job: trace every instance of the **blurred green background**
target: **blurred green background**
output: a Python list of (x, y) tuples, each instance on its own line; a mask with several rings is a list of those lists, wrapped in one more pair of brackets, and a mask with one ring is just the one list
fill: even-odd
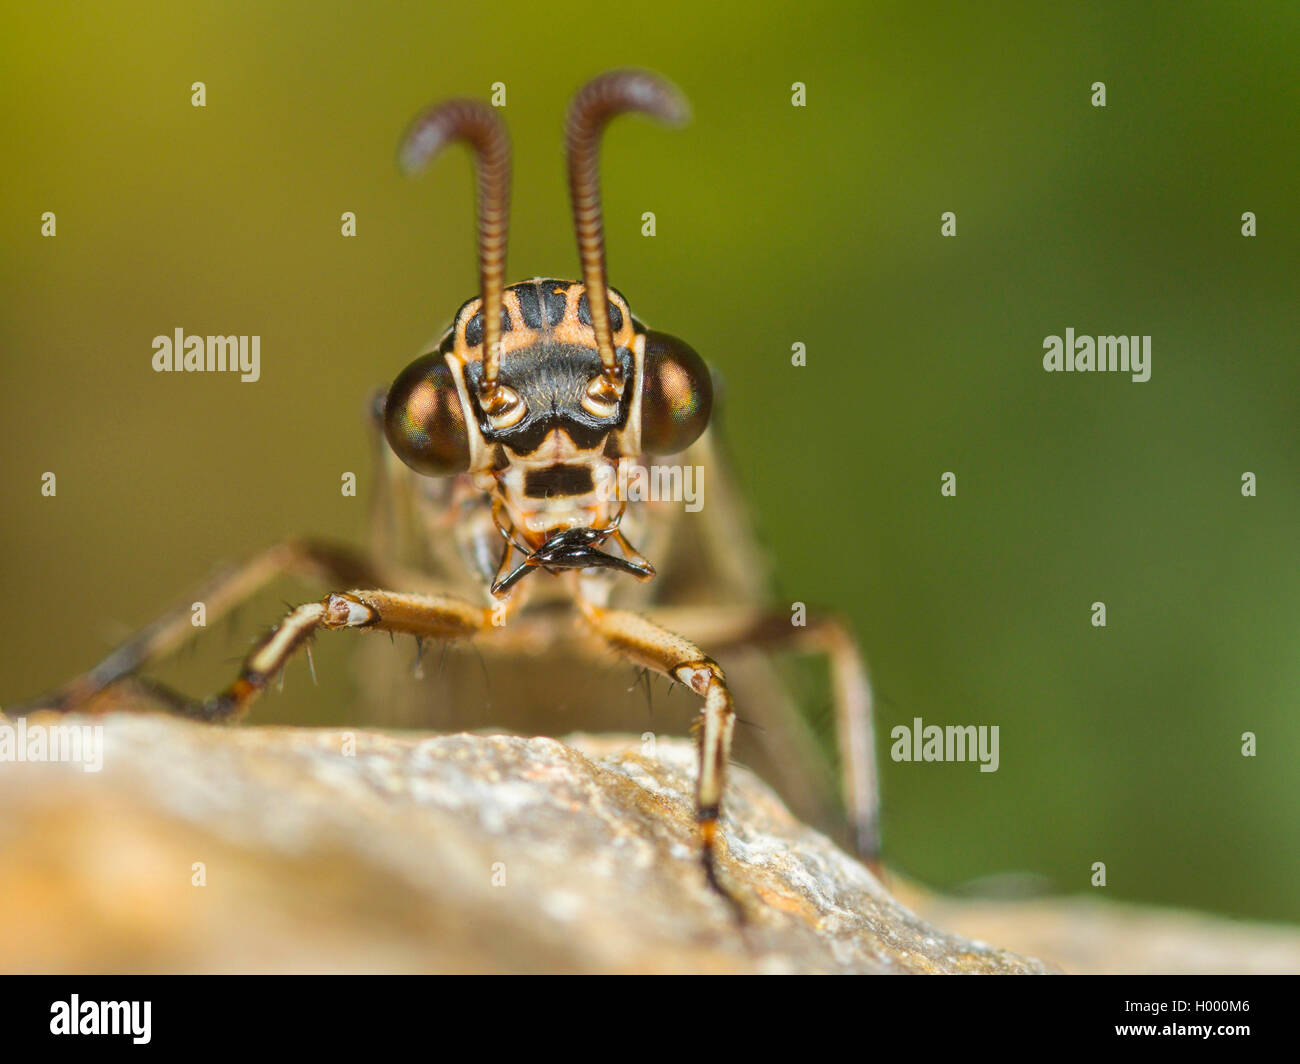
[[(677, 133), (627, 118), (613, 128), (604, 153), (610, 276), (645, 321), (688, 338), (725, 376), (733, 454), (788, 600), (828, 604), (850, 614), (871, 660), (882, 702), (878, 736), (899, 722), (999, 724), (1002, 766), (884, 764), (884, 834), (892, 863), (940, 887), (1005, 873), (1032, 873), (1060, 890), (1087, 890), (1092, 861), (1106, 861), (1110, 895), (1292, 920), (1300, 918), (1300, 613), (1297, 329), (1300, 9), (1294, 4), (645, 4), (627, 8), (506, 2), (487, 5), (214, 4), (6, 5), (0, 44), (5, 160), (0, 176), (4, 590), (0, 699), (26, 698), (81, 669), (224, 562), (302, 530), (363, 540), (369, 457), (362, 407), (475, 290), (470, 170), (460, 150), (416, 182), (400, 178), (393, 155), (405, 123), (427, 102), (504, 83), (517, 160), (510, 275), (576, 274), (559, 136), (564, 106), (582, 80), (611, 66), (646, 65), (676, 80), (694, 104), (694, 124)], [(151, 338), (179, 326), (190, 332), (262, 335), (262, 381), (151, 372)], [(1066, 330), (1152, 335), (1153, 377), (1045, 374), (1042, 338)], [(258, 717), (293, 719), (313, 696), (298, 676)], [(360, 473), (361, 498), (340, 497), (341, 470)], [(230, 671), (220, 662), (185, 682), (194, 690)], [(277, 616), (276, 603), (244, 622), (242, 638)], [(940, 474), (958, 473), (958, 497), (940, 498)], [(1108, 604), (1108, 628), (1089, 625), (1092, 601)], [(42, 472), (58, 473), (58, 497), (40, 497)], [(941, 212), (957, 213), (958, 236), (940, 237)], [(1241, 212), (1256, 212), (1259, 236), (1242, 238)], [(1244, 470), (1258, 474), (1258, 498), (1241, 497)], [(45, 210), (57, 212), (58, 237), (39, 235)], [(338, 234), (345, 210), (359, 217), (354, 240)], [(1242, 732), (1258, 735), (1258, 757), (1241, 757)], [(1093, 81), (1106, 82), (1107, 107), (1089, 105)], [(791, 107), (792, 82), (807, 84), (807, 108)], [(195, 80), (207, 83), (207, 108), (189, 104)], [(807, 344), (807, 367), (789, 365), (793, 342)], [(645, 210), (657, 213), (657, 236), (640, 235)]]

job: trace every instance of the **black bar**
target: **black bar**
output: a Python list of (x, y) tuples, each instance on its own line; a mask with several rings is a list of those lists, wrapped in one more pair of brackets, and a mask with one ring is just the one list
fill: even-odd
[[(367, 1052), (413, 1040), (423, 1055), (485, 1053), (495, 1058), (512, 1043), (551, 1053), (563, 1042), (584, 1053), (596, 1051), (602, 1031), (622, 1028), (630, 1046), (653, 1042), (670, 1055), (685, 1029), (707, 1014), (723, 1054), (749, 1042), (767, 1043), (773, 1032), (827, 1046), (841, 1039), (848, 1045), (833, 1052), (879, 1057), (886, 1045), (896, 1052), (1032, 1051), (1129, 1046), (1136, 1052), (1209, 1050), (1217, 1055), (1295, 1046), (1297, 977), (1129, 977), (986, 977), (746, 980), (742, 985), (654, 985), (649, 979), (583, 981), (581, 985), (506, 985), (500, 980), (428, 976), (8, 976), (0, 993), (0, 1019), (5, 1055), (15, 1061), (14, 1049), (49, 1049), (61, 1044), (94, 1047), (115, 1043), (132, 1051), (227, 1051), (283, 1045), (299, 1053), (319, 1048), (337, 1059), (351, 1047)], [(136, 1043), (134, 1034), (52, 1033), (70, 1017), (75, 994), (80, 1024), (127, 1015), (122, 1009), (103, 1011), (99, 1002), (137, 1002), (134, 1018), (143, 1022), (148, 1001), (148, 1042)], [(1211, 1034), (1178, 1032), (1189, 1027), (1211, 1028)]]

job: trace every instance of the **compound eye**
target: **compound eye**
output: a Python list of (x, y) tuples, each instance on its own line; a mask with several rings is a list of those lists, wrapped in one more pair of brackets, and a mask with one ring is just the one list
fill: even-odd
[(418, 358), (400, 374), (389, 391), (384, 410), (385, 435), (392, 449), (405, 464), (420, 473), (432, 476), (446, 476), (468, 471), (470, 456), (469, 443), (463, 411), (455, 380), (442, 355), (436, 352)]
[(707, 426), (711, 411), (713, 388), (708, 368), (698, 353), (683, 341), (664, 333), (648, 331), (645, 335), (641, 408), (642, 452), (653, 455), (671, 455), (683, 451), (701, 435)]

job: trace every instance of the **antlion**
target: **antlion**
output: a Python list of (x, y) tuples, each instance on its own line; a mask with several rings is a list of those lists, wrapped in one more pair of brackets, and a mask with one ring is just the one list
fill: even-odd
[[(415, 174), (453, 140), (471, 145), (477, 162), (479, 295), (463, 304), (440, 341), (403, 370), (374, 404), (375, 424), (387, 442), (381, 473), (399, 516), (419, 529), (421, 563), (412, 567), (342, 546), (302, 539), (287, 541), (218, 578), (200, 593), (213, 620), (284, 572), (303, 573), (354, 588), (296, 607), (252, 649), (233, 684), (201, 702), (134, 675), (192, 635), (187, 606), (162, 616), (89, 672), (32, 705), (63, 710), (86, 707), (111, 685), (130, 685), (182, 716), (209, 722), (239, 719), (291, 656), (323, 629), (392, 632), (445, 641), (478, 637), (495, 648), (619, 655), (688, 687), (701, 701), (696, 801), (703, 869), (710, 884), (743, 914), (717, 873), (718, 824), (736, 715), (732, 692), (720, 666), (693, 641), (708, 642), (717, 654), (743, 647), (823, 653), (831, 663), (844, 800), (861, 855), (874, 862), (879, 850), (870, 691), (863, 663), (847, 627), (832, 617), (809, 617), (803, 626), (757, 602), (750, 588), (756, 568), (726, 489), (710, 423), (714, 383), (700, 355), (678, 338), (647, 328), (606, 280), (598, 159), (601, 135), (611, 117), (634, 110), (674, 125), (686, 121), (687, 104), (670, 84), (644, 71), (617, 71), (598, 77), (579, 90), (568, 112), (565, 140), (582, 281), (540, 279), (504, 286), (511, 165), (508, 136), (494, 109), (476, 100), (452, 100), (416, 118), (401, 144), (400, 163)], [(618, 497), (618, 472), (651, 456), (710, 469), (710, 512), (719, 530), (711, 546), (686, 552), (669, 548), (685, 520), (681, 506)], [(574, 606), (589, 632), (581, 639), (556, 622), (556, 600)], [(661, 574), (635, 544), (672, 562)]]

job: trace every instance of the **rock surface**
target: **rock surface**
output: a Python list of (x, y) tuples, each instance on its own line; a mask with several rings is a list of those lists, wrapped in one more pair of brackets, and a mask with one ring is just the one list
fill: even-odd
[(103, 717), (44, 718), (45, 723), (104, 725), (103, 769), (96, 773), (65, 763), (0, 763), (0, 972), (258, 971), (1038, 973), (1053, 970), (1041, 962), (935, 929), (891, 898), (864, 867), (791, 817), (765, 784), (738, 767), (729, 786), (723, 874), (750, 914), (743, 930), (705, 882), (696, 857), (691, 797), (695, 750), (688, 742), (660, 740), (652, 752), (636, 740), (574, 736), (564, 742), (539, 738), (198, 725), (160, 716), (113, 714)]
[(1300, 930), (1292, 926), (1226, 918), (1198, 912), (1157, 908), (1090, 897), (1038, 898), (1009, 901), (958, 899), (937, 896), (896, 883), (896, 891), (915, 912), (956, 932), (989, 939), (1007, 947), (1049, 959), (1067, 974), (1300, 974)]

